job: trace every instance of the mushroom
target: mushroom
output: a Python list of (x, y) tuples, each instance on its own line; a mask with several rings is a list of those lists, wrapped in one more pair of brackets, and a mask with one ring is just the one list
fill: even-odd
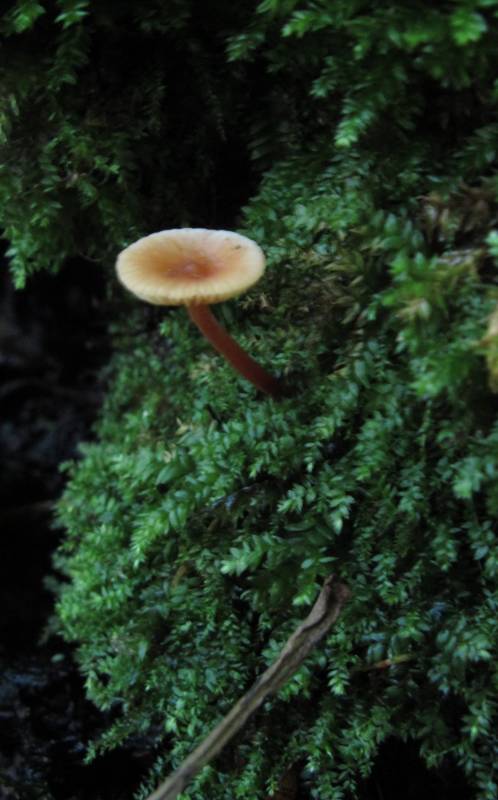
[(274, 396), (280, 393), (280, 382), (265, 370), (235, 342), (214, 316), (208, 304), (220, 302), (242, 293), (256, 282), (264, 273), (265, 259), (261, 248), (249, 238), (229, 231), (198, 228), (182, 228), (162, 231), (143, 237), (122, 251), (118, 257), (116, 267), (119, 280), (129, 290), (144, 301), (158, 305), (185, 305), (190, 318), (218, 352), (242, 375), (262, 391)]

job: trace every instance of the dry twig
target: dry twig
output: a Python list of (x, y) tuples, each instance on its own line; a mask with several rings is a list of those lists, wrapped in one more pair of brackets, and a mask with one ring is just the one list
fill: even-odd
[(337, 619), (344, 604), (350, 596), (350, 591), (345, 585), (338, 582), (330, 575), (326, 580), (318, 597), (309, 615), (290, 637), (278, 657), (249, 690), (246, 694), (241, 697), (223, 719), (203, 741), (166, 780), (149, 796), (148, 800), (174, 800), (185, 788), (202, 768), (211, 761), (245, 724), (250, 716), (257, 710), (268, 696), (278, 691), (297, 670), (312, 649), (327, 632)]

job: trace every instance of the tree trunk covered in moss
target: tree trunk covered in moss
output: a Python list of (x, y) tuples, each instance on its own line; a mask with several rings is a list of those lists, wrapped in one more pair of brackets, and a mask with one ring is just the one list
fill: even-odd
[[(193, 800), (264, 798), (290, 766), (297, 771), (300, 796), (334, 800), (357, 796), (385, 741), (410, 740), (437, 775), (455, 769), (475, 800), (497, 798), (498, 421), (498, 149), (498, 0), (335, 2), (275, 0), (260, 3), (108, 2), (18, 0), (2, 12), (0, 218), (18, 286), (38, 268), (56, 269), (77, 254), (99, 262), (107, 273), (115, 355), (109, 368), (112, 380), (93, 440), (72, 467), (58, 513), (67, 533), (54, 561), (62, 576), (58, 597), (59, 631), (75, 644), (88, 695), (101, 709), (114, 709), (115, 723), (90, 752), (115, 747), (139, 731), (160, 754), (141, 797), (182, 761), (271, 662), (332, 571), (353, 593), (338, 623), (293, 679), (261, 711), (224, 758), (203, 770), (185, 795)], [(184, 226), (235, 227), (261, 244), (269, 264), (264, 279), (243, 299), (220, 308), (237, 341), (294, 389), (283, 400), (262, 399), (203, 343), (180, 311), (151, 312), (117, 289), (112, 267), (117, 251), (134, 239), (158, 229)]]

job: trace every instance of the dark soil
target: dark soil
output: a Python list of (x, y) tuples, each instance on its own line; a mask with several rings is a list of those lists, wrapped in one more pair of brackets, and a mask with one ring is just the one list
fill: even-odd
[(53, 607), (53, 599), (44, 582), (51, 569), (51, 555), (60, 535), (52, 523), (52, 508), (64, 485), (59, 464), (77, 456), (77, 443), (91, 436), (91, 428), (104, 391), (101, 369), (109, 357), (106, 316), (107, 306), (102, 271), (94, 265), (80, 261), (69, 264), (60, 276), (38, 276), (31, 280), (28, 289), (16, 293), (4, 266), (0, 280), (0, 447), (2, 452), (0, 494), (0, 583), (1, 601), (0, 632), (0, 800), (123, 800), (131, 797), (151, 760), (139, 741), (88, 766), (83, 763), (86, 743), (104, 727), (107, 721), (84, 697), (82, 682), (67, 645), (54, 638), (45, 641), (43, 634)]

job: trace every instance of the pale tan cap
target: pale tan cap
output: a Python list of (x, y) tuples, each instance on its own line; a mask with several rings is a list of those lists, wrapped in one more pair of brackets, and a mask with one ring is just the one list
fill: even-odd
[(121, 252), (118, 257), (116, 267), (119, 279), (123, 285), (141, 299), (153, 304), (162, 305), (206, 304), (220, 302), (243, 292), (259, 280), (265, 269), (265, 257), (260, 247), (251, 239), (231, 231), (197, 228), (182, 228), (157, 232), (140, 239)]

